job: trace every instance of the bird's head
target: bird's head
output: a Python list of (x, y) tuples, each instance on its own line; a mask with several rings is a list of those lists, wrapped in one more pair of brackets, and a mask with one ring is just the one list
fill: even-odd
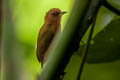
[(62, 15), (66, 13), (67, 12), (62, 12), (61, 10), (57, 8), (52, 8), (54, 9), (50, 9), (46, 14), (45, 18), (45, 22), (52, 23), (60, 23), (60, 22)]

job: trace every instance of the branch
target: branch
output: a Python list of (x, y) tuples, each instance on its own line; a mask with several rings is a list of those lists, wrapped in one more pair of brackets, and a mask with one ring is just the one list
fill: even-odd
[[(87, 57), (88, 50), (94, 29), (95, 26), (95, 21), (96, 21), (96, 15), (93, 21), (93, 23), (91, 27), (90, 32), (88, 37), (88, 40), (83, 50), (83, 53), (82, 53), (82, 61), (81, 61), (82, 62), (80, 67), (79, 73), (78, 74), (77, 80), (80, 80), (86, 58)], [(97, 15), (97, 14), (96, 14)]]
[(119, 10), (115, 8), (110, 4), (106, 1), (108, 0), (102, 0), (102, 5), (104, 6), (113, 12), (120, 16), (120, 10)]

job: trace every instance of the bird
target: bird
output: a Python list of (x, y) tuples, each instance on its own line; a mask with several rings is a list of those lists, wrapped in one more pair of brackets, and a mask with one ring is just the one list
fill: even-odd
[(41, 62), (41, 66), (43, 69), (43, 64), (47, 61), (48, 55), (49, 55), (48, 50), (50, 47), (50, 46), (54, 40), (55, 38), (55, 37), (60, 30), (61, 24), (60, 26), (61, 22), (61, 18), (63, 14), (68, 13), (65, 11), (62, 12), (60, 9), (56, 8), (53, 8), (49, 10), (46, 14), (44, 18), (44, 23), (40, 29), (38, 34), (37, 41), (37, 46), (36, 53), (38, 61)]

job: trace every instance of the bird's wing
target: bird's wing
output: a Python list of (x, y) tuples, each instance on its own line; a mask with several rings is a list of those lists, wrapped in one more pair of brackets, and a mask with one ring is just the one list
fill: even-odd
[(49, 25), (43, 25), (43, 26), (40, 30), (39, 34), (37, 35), (39, 35), (37, 41), (37, 52), (36, 50), (38, 60), (43, 63), (43, 61), (44, 55), (51, 43), (54, 37), (55, 33), (53, 29), (51, 29), (55, 26)]
[(49, 55), (50, 51), (52, 48), (57, 38), (61, 32), (61, 31), (60, 24), (56, 30), (57, 31), (53, 33), (56, 35), (54, 35), (52, 40), (47, 50), (44, 55), (44, 63), (46, 61)]

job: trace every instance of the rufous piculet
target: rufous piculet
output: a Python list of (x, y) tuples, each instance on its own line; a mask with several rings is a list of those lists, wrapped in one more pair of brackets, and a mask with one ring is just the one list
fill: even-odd
[(41, 67), (43, 67), (43, 65), (46, 61), (49, 54), (49, 52), (47, 52), (50, 46), (54, 40), (54, 39), (56, 35), (60, 30), (61, 19), (62, 15), (66, 13), (67, 12), (61, 12), (61, 10), (57, 8), (52, 8), (54, 9), (50, 9), (46, 14), (45, 18), (44, 19), (44, 23), (40, 30), (38, 34), (37, 43), (37, 45), (36, 54), (39, 62), (41, 62)]

